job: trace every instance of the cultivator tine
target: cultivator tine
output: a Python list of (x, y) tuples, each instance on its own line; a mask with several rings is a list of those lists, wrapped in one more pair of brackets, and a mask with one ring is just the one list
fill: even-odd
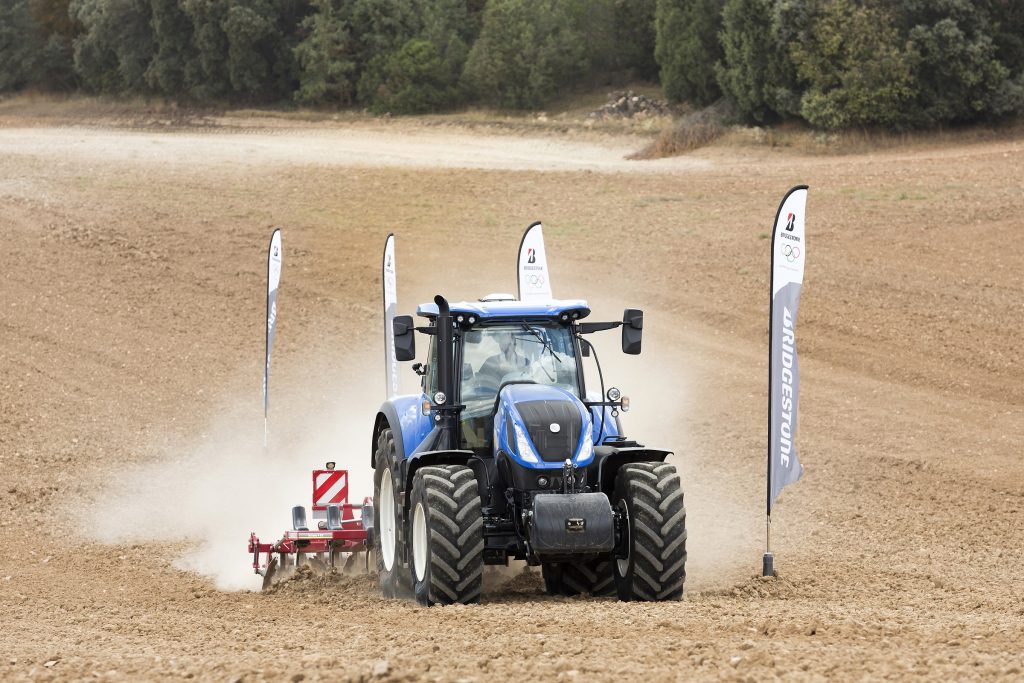
[(277, 572), (278, 564), (278, 560), (275, 556), (269, 562), (264, 572), (263, 577), (262, 589), (266, 590), (273, 584), (275, 576)]
[(325, 574), (329, 572), (329, 568), (318, 554), (309, 558), (307, 562), (311, 569), (316, 572)]
[(347, 574), (348, 573), (353, 573), (357, 565), (357, 553), (351, 553), (347, 559), (344, 565), (342, 572)]

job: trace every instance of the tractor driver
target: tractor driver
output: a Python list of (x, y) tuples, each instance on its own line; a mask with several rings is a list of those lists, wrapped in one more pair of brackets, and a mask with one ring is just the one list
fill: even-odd
[(520, 373), (527, 372), (530, 368), (531, 363), (529, 358), (521, 353), (518, 348), (517, 334), (510, 330), (496, 330), (493, 337), (499, 348), (499, 352), (486, 360), (475, 374), (478, 381), (481, 385), (498, 389), (506, 376), (512, 373)]

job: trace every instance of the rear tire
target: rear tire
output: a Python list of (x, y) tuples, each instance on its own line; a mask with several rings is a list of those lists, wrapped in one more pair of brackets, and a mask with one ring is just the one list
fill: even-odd
[(391, 429), (387, 428), (380, 433), (375, 454), (374, 493), (374, 522), (373, 545), (380, 587), (384, 596), (390, 598), (402, 597), (408, 594), (409, 588), (407, 579), (408, 573), (402, 569), (405, 555), (402, 509), (400, 504), (398, 480), (394, 475), (396, 471), (396, 458), (394, 438)]
[(614, 498), (614, 505), (627, 516), (626, 556), (614, 562), (615, 581), (619, 598), (625, 601), (658, 601), (677, 600), (682, 597), (685, 579), (686, 545), (686, 513), (680, 479), (674, 466), (666, 463), (637, 463), (623, 466), (617, 474)]
[(453, 465), (441, 467), (421, 467), (415, 473), (410, 502), (409, 542), (411, 546), (411, 575), (416, 601), (423, 605), (462, 603), (467, 604), (479, 601), (482, 589), (484, 539), (482, 510), (477, 480), (473, 471), (468, 467)]
[(542, 570), (546, 591), (548, 595), (576, 596), (584, 593), (596, 597), (615, 596), (616, 590), (613, 565), (614, 560), (603, 559), (567, 563), (543, 563)]

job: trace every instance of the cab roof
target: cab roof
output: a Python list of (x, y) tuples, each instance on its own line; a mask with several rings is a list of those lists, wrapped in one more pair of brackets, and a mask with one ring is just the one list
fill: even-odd
[[(566, 313), (575, 320), (587, 317), (591, 311), (585, 300), (575, 300), (523, 301), (509, 300), (466, 302), (453, 302), (449, 304), (452, 315), (472, 315), (482, 320), (537, 318), (559, 318)], [(438, 306), (434, 303), (424, 303), (418, 307), (417, 314), (432, 319), (438, 315)]]

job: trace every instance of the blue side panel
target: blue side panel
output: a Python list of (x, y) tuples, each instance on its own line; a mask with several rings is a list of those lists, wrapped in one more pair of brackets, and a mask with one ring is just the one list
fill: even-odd
[(430, 417), (422, 415), (421, 404), (424, 397), (420, 393), (411, 395), (404, 395), (393, 398), (389, 402), (394, 407), (399, 419), (399, 429), (401, 430), (404, 453), (401, 454), (401, 458), (405, 459), (414, 451), (416, 447), (426, 436), (432, 427)]

